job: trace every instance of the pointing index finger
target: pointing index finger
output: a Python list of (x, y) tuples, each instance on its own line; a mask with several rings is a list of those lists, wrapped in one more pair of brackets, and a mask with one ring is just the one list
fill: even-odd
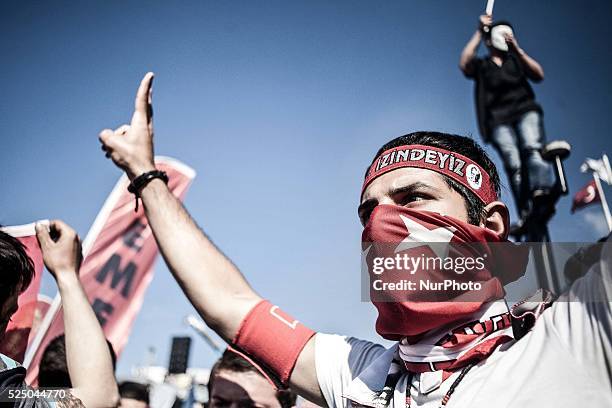
[(151, 88), (154, 76), (153, 72), (148, 72), (143, 78), (138, 89), (135, 100), (135, 114), (142, 114), (144, 118), (148, 116), (149, 105), (151, 101), (150, 95), (151, 93)]

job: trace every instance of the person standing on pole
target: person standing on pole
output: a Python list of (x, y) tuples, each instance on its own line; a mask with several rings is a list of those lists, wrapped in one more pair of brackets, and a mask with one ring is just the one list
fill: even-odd
[[(493, 145), (502, 158), (519, 216), (518, 228), (524, 226), (529, 218), (547, 221), (554, 212), (554, 201), (551, 194), (554, 184), (551, 165), (542, 158), (540, 151), (545, 140), (542, 108), (536, 101), (530, 81), (539, 82), (545, 77), (542, 66), (519, 46), (510, 23), (503, 21), (493, 22), (492, 15), (481, 15), (477, 29), (462, 51), (459, 66), (466, 77), (475, 80), (476, 110), (480, 132), (485, 142)], [(482, 40), (488, 48), (488, 55), (481, 58), (475, 55)]]

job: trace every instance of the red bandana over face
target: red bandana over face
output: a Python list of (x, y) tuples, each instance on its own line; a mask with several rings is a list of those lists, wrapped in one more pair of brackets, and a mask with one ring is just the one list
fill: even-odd
[[(427, 211), (419, 211), (393, 205), (379, 205), (373, 211), (362, 235), (362, 248), (370, 279), (370, 297), (379, 314), (376, 324), (376, 331), (385, 339), (416, 342), (429, 331), (457, 322), (462, 322), (479, 311), (486, 303), (503, 298), (505, 294), (503, 285), (518, 279), (524, 274), (528, 259), (524, 251), (509, 249), (510, 243), (501, 239), (492, 231), (472, 225), (454, 218)], [(503, 249), (493, 249), (494, 244), (504, 242)], [(453, 286), (446, 286), (449, 280)]]

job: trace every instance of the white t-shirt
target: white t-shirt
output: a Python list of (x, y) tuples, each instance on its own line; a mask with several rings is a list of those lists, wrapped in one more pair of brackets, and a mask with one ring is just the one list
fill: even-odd
[[(608, 241), (604, 246), (601, 261), (595, 264), (586, 275), (575, 282), (568, 292), (543, 313), (532, 330), (519, 340), (504, 344), (487, 359), (471, 369), (459, 384), (446, 406), (450, 408), (555, 407), (612, 408), (612, 307), (612, 242)], [(338, 408), (359, 405), (374, 407), (373, 400), (382, 389), (397, 345), (387, 349), (377, 344), (353, 338), (319, 333), (315, 339), (316, 368), (319, 385), (329, 407)], [(440, 385), (440, 372), (415, 374), (410, 385), (411, 407), (437, 408), (448, 389), (459, 374), (455, 373)], [(408, 375), (404, 374), (397, 384), (389, 408), (405, 408)]]

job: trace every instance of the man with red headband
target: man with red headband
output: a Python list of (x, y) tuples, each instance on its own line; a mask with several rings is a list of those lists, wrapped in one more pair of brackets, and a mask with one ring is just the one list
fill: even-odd
[[(254, 292), (236, 266), (215, 246), (166, 187), (166, 178), (153, 165), (151, 90), (153, 74), (146, 74), (138, 90), (131, 124), (112, 130), (103, 130), (99, 137), (104, 151), (131, 179), (131, 190), (141, 200), (163, 256), (182, 289), (204, 320), (237, 351), (255, 365), (273, 383), (287, 385), (304, 397), (320, 405), (334, 407), (473, 407), (611, 406), (611, 305), (610, 248), (604, 248), (601, 262), (573, 284), (570, 294), (575, 301), (525, 303), (509, 309), (504, 301), (503, 285), (517, 279), (524, 272), (525, 258), (520, 253), (510, 259), (490, 256), (496, 243), (505, 243), (508, 232), (508, 209), (499, 199), (499, 179), (494, 165), (481, 148), (470, 138), (433, 132), (417, 132), (397, 138), (382, 147), (366, 173), (358, 212), (365, 229), (362, 236), (364, 262), (372, 282), (384, 288), (379, 294), (372, 284), (371, 298), (379, 313), (375, 329), (383, 337), (397, 342), (390, 348), (353, 338), (315, 332)], [(457, 287), (434, 293), (411, 285), (411, 279), (393, 280), (398, 276), (426, 280), (428, 285), (441, 285), (452, 277)], [(432, 258), (435, 266), (430, 272), (422, 266)], [(468, 262), (468, 255), (483, 259)], [(595, 296), (603, 301), (585, 302)]]

